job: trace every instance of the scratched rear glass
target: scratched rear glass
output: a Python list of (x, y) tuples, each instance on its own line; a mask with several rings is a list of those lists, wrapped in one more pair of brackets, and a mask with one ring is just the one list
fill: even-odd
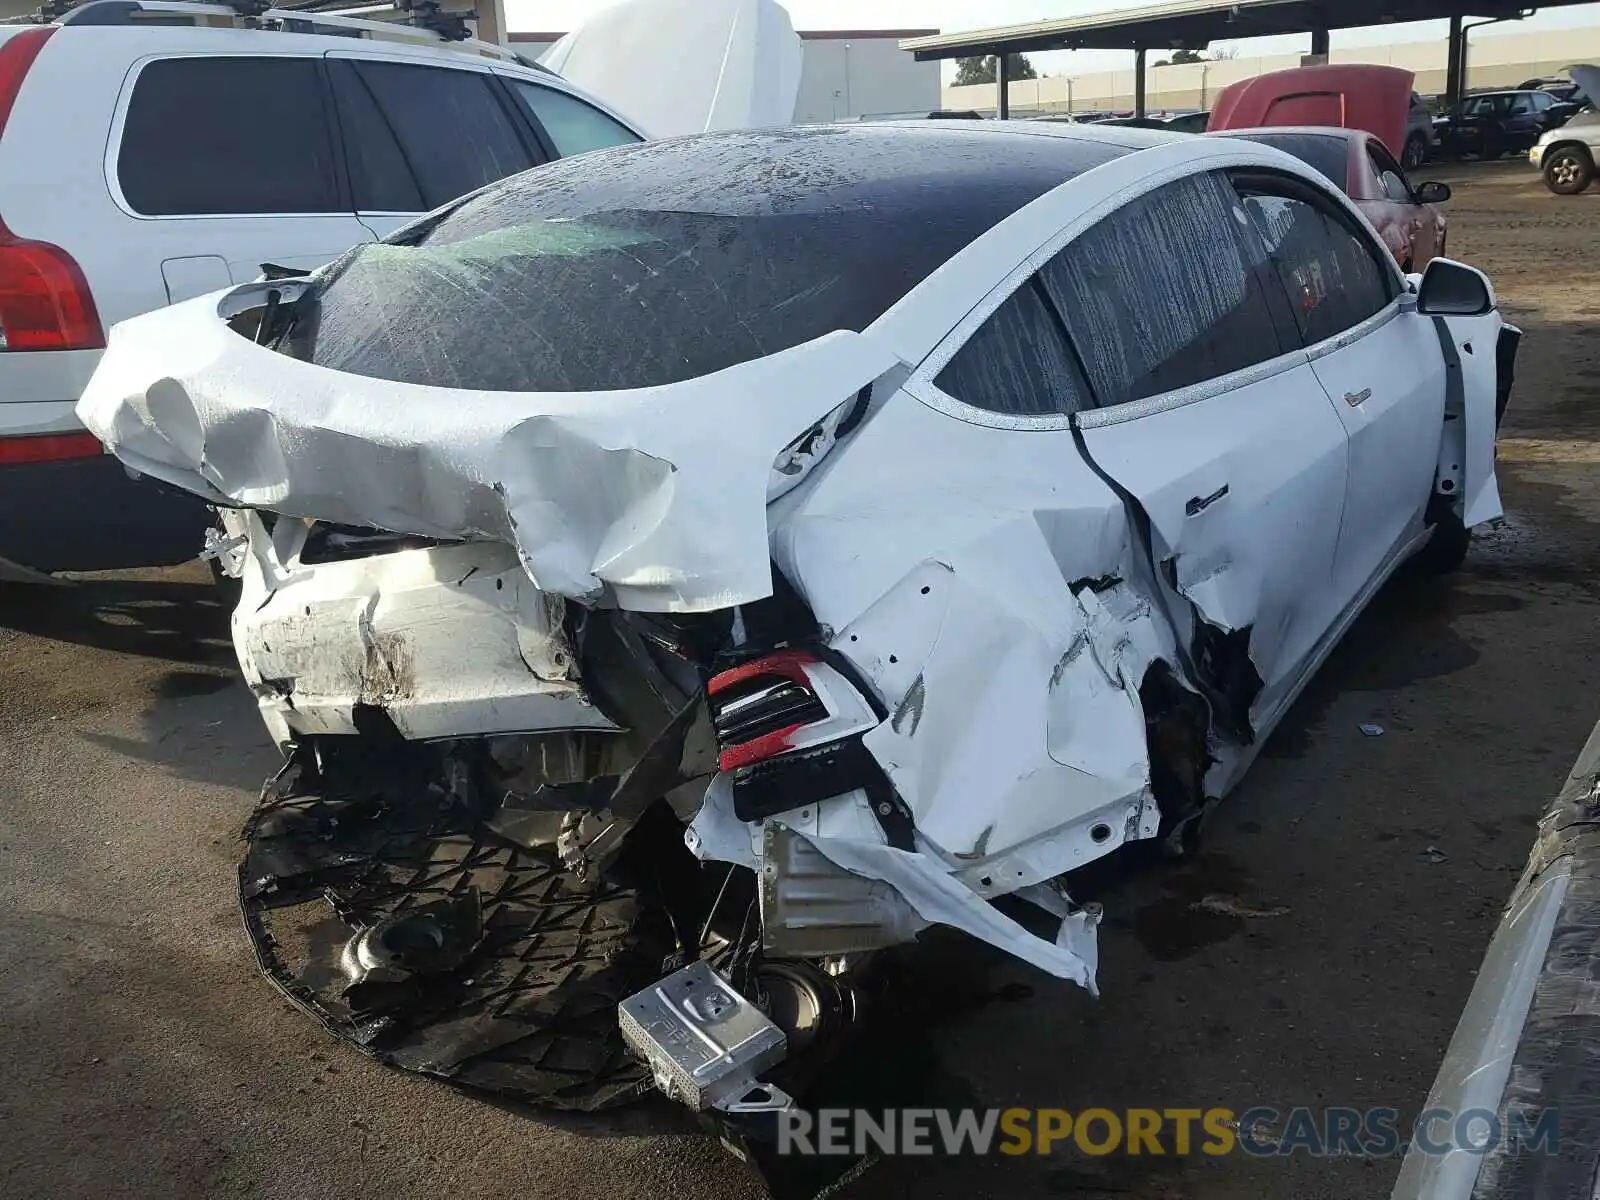
[(1116, 146), (1067, 138), (889, 124), (720, 134), (606, 150), (542, 167), (496, 184), (391, 241), (359, 249), (331, 270), (284, 351), (327, 367), (370, 377), (453, 388), (516, 391), (584, 391), (637, 388), (679, 382), (784, 350), (836, 330), (862, 330), (974, 238), (1052, 187), (1126, 151)]

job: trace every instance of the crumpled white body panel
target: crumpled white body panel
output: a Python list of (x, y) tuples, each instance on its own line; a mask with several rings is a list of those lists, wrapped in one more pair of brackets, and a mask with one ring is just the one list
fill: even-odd
[(800, 84), (802, 44), (785, 9), (773, 0), (629, 0), (596, 13), (546, 51), (540, 62), (613, 106), (654, 138), (712, 131), (792, 124)]
[(857, 334), (841, 333), (682, 384), (617, 393), (472, 393), (378, 380), (328, 370), (268, 350), (231, 331), (218, 317), (218, 297), (210, 295), (114, 326), (104, 358), (78, 406), (79, 419), (130, 467), (225, 505), (260, 506), (288, 515), (438, 538), (490, 540), (513, 544), (538, 588), (580, 602), (594, 602), (609, 587), (621, 606), (642, 611), (712, 611), (761, 598), (771, 592), (766, 507), (773, 463), (787, 444), (894, 364)]

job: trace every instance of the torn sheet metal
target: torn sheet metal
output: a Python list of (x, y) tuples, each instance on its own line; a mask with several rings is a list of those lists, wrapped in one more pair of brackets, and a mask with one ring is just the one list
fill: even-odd
[[(1077, 910), (1066, 915), (1054, 943), (1039, 937), (1001, 912), (928, 853), (902, 851), (888, 845), (865, 806), (865, 797), (859, 793), (811, 806), (803, 817), (788, 813), (780, 820), (787, 830), (846, 873), (888, 885), (923, 924), (948, 924), (1061, 978), (1070, 980), (1095, 992), (1097, 909)], [(763, 874), (766, 842), (763, 822), (742, 823), (734, 813), (729, 778), (720, 775), (708, 789), (705, 803), (686, 834), (686, 844), (701, 859), (733, 862)], [(916, 921), (903, 929), (907, 936), (915, 932)]]
[(784, 7), (773, 0), (630, 0), (596, 12), (546, 51), (540, 62), (611, 105), (655, 138), (711, 131), (787, 125), (793, 121), (801, 74), (802, 44)]
[(614, 730), (618, 727), (588, 699), (576, 672), (575, 652), (564, 629), (564, 602), (533, 587), (509, 545), (473, 543), (323, 562), (306, 562), (308, 528), (302, 521), (279, 521), (270, 537), (256, 513), (229, 513), (251, 533), (233, 631), (242, 671), (274, 740), (281, 746), (312, 734), (356, 734), (361, 707), (382, 708), (404, 738), (414, 740), (546, 730)]
[[(861, 335), (843, 332), (684, 383), (622, 392), (494, 393), (399, 383), (326, 370), (259, 346), (218, 321), (218, 295), (150, 313), (114, 327), (102, 363), (78, 405), (78, 417), (128, 466), (223, 505), (266, 507), (282, 514), (450, 540), (491, 540), (514, 544), (530, 577), (541, 590), (591, 604), (609, 589), (621, 606), (640, 611), (710, 612), (771, 594), (766, 504), (773, 463), (793, 440), (895, 364)], [(230, 313), (264, 302), (274, 284), (252, 284), (219, 297)]]

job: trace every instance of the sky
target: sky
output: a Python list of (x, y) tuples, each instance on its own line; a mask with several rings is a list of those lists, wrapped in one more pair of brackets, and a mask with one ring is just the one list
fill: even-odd
[[(1142, 6), (1148, 0), (783, 0), (796, 29), (931, 28), (952, 32)], [(607, 7), (616, 0), (504, 0), (510, 31), (565, 31), (594, 11)], [(1445, 39), (1448, 27), (1443, 22), (1425, 22), (1393, 27), (1332, 32), (1332, 47)], [(1131, 52), (1085, 51), (1032, 55), (1037, 69), (1054, 74), (1120, 69), (1131, 66)], [(1600, 25), (1600, 2), (1539, 13), (1523, 22), (1497, 27), (1495, 31), (1532, 31)], [(1309, 51), (1308, 37), (1273, 37), (1233, 41), (1246, 56)], [(946, 64), (946, 75), (953, 74), (953, 64)]]

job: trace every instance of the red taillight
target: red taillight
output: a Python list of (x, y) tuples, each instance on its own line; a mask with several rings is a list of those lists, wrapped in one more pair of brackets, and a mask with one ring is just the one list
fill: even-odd
[(0, 223), (0, 351), (39, 351), (104, 348), (105, 340), (96, 305), (80, 267), (64, 250), (48, 243), (19, 239)]
[(819, 659), (814, 653), (798, 650), (783, 650), (717, 674), (709, 682), (707, 691), (714, 696), (737, 685), (765, 675), (777, 675), (803, 684), (807, 682), (804, 666), (817, 663)]
[(707, 687), (720, 748), (719, 769), (728, 773), (782, 754), (791, 749), (794, 736), (809, 725), (828, 718), (828, 711), (816, 694), (804, 667), (819, 663), (817, 656), (807, 651), (789, 650), (772, 654), (713, 676)]
[(103, 453), (102, 445), (92, 433), (77, 433), (30, 435), (0, 439), (0, 465), (32, 464), (95, 457)]
[[(56, 245), (16, 237), (0, 222), (0, 350), (29, 351), (102, 348), (106, 342), (98, 313), (83, 273), (74, 260)], [(0, 138), (4, 132), (25, 77), (55, 27), (45, 26), (15, 34), (0, 44)]]
[(12, 109), (25, 77), (46, 42), (55, 31), (56, 26), (42, 26), (15, 34), (0, 44), (0, 137), (3, 134)]

